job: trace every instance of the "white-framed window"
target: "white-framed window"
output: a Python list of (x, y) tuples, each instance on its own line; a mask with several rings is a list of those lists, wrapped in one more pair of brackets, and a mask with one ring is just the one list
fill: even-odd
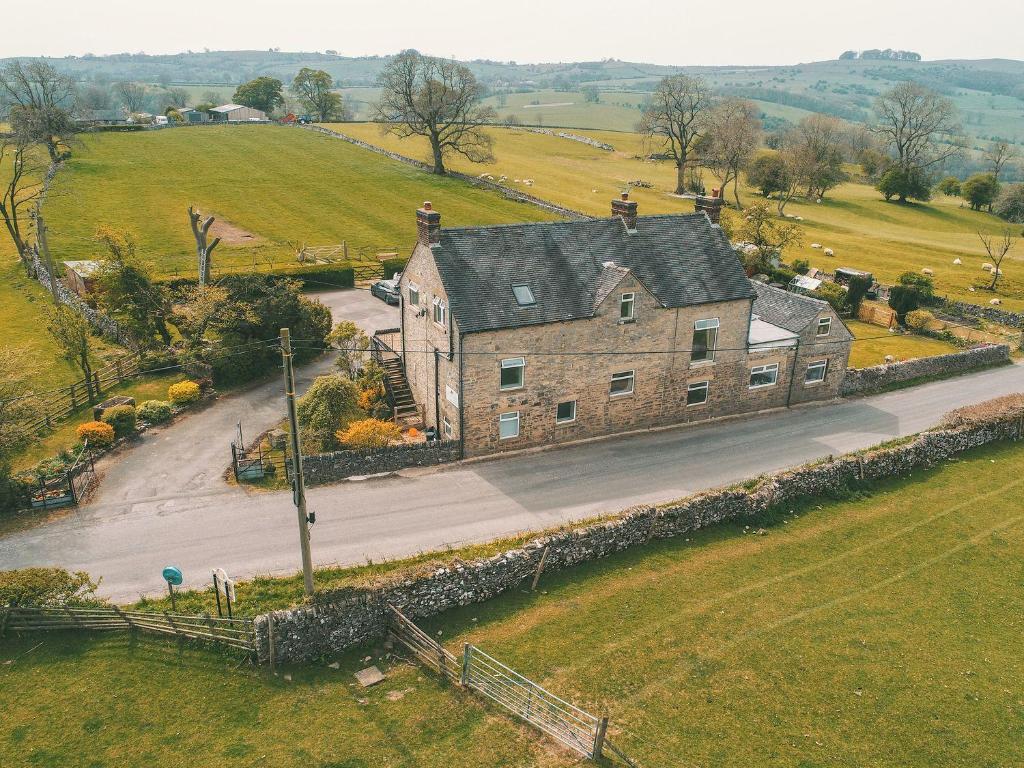
[(614, 396), (630, 394), (633, 392), (635, 375), (633, 370), (621, 372), (612, 374), (610, 384), (610, 395)]
[(418, 306), (420, 302), (419, 286), (410, 282), (407, 287), (408, 291), (408, 304), (414, 306)]
[(441, 298), (434, 298), (432, 303), (433, 313), (433, 319), (435, 323), (443, 327), (446, 327), (447, 313), (447, 305)]
[(518, 389), (524, 387), (525, 359), (521, 357), (516, 358), (502, 359), (500, 362), (500, 389), (506, 390)]
[(775, 385), (777, 382), (779, 367), (778, 363), (771, 364), (753, 367), (750, 371), (750, 378), (749, 389), (771, 386)]
[(688, 407), (707, 403), (709, 394), (709, 381), (702, 381), (688, 384), (686, 404)]
[(518, 306), (530, 306), (536, 303), (534, 295), (530, 287), (524, 284), (515, 284), (511, 287)]
[(823, 317), (818, 320), (817, 330), (816, 334), (818, 337), (827, 336), (830, 334), (831, 324), (831, 317)]
[(620, 298), (620, 319), (624, 321), (633, 320), (634, 318), (635, 293), (631, 292), (623, 293)]
[(712, 318), (695, 321), (691, 347), (691, 362), (709, 362), (714, 360), (719, 324), (719, 318)]
[(814, 361), (808, 364), (805, 374), (805, 383), (810, 384), (824, 381), (827, 371), (827, 360), (821, 360), (819, 361)]
[(520, 421), (520, 415), (519, 411), (503, 413), (499, 415), (499, 439), (509, 439), (519, 437)]
[(559, 402), (556, 407), (556, 423), (561, 424), (573, 422), (576, 418), (576, 414), (577, 400)]
[(443, 420), (443, 434), (446, 439), (451, 439), (453, 436), (453, 427), (452, 423), (447, 416), (444, 416), (442, 422)]

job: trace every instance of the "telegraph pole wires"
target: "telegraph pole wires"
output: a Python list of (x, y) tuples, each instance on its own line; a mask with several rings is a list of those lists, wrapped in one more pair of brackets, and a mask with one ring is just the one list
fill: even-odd
[(295, 398), (295, 384), (293, 364), (293, 356), (289, 329), (285, 328), (281, 330), (281, 344), (285, 378), (285, 389), (290, 427), (293, 462), (293, 476), (292, 480), (293, 498), (297, 511), (300, 544), (302, 560), (305, 596), (311, 596), (314, 591), (309, 528), (311, 519), (306, 510), (303, 470)]

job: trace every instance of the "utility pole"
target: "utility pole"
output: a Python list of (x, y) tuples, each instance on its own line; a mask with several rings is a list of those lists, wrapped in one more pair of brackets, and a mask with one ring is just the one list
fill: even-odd
[(306, 506), (301, 452), (295, 400), (295, 387), (292, 352), (289, 328), (282, 328), (280, 334), (285, 376), (285, 389), (290, 427), (293, 461), (293, 497), (297, 510), (300, 545), (302, 557), (305, 596), (312, 596), (314, 589), (310, 546), (309, 523)]

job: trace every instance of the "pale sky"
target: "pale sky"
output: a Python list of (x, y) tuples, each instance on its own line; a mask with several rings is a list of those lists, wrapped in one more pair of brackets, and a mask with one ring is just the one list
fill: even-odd
[(130, 52), (171, 53), (186, 51), (282, 48), (286, 51), (336, 50), (343, 55), (387, 54), (411, 47), (434, 55), (528, 62), (556, 62), (607, 58), (676, 65), (785, 64), (836, 58), (844, 49), (887, 48), (915, 50), (926, 59), (959, 58), (1024, 58), (1024, 1), (996, 0), (968, 3), (937, 0), (660, 0), (437, 0), (433, 2), (405, 0), (177, 0), (48, 0), (7, 7), (0, 29), (0, 57)]

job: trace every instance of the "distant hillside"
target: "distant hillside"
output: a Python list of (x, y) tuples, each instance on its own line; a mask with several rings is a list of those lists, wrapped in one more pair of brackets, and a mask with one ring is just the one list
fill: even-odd
[[(514, 112), (521, 120), (542, 112), (547, 125), (619, 129), (631, 127), (643, 99), (663, 75), (678, 72), (703, 75), (718, 91), (757, 100), (765, 109), (766, 118), (790, 121), (810, 112), (821, 112), (854, 121), (869, 121), (876, 96), (900, 80), (917, 79), (950, 97), (961, 111), (966, 131), (978, 143), (1001, 139), (1024, 145), (1024, 61), (999, 59), (977, 60), (915, 61), (910, 52), (865, 51), (843, 59), (785, 66), (677, 67), (613, 60), (589, 62), (525, 64), (480, 60), (466, 62), (496, 98), (521, 107)], [(216, 92), (226, 94), (233, 85), (266, 73), (287, 81), (303, 66), (325, 69), (351, 97), (357, 116), (366, 116), (374, 82), (389, 56), (348, 57), (335, 54), (270, 51), (216, 51), (153, 56), (141, 54), (70, 57), (50, 61), (81, 81), (102, 84), (123, 80), (187, 86), (198, 95), (201, 86), (224, 86)], [(602, 104), (584, 104), (578, 93), (585, 86), (597, 88)], [(550, 98), (549, 91), (567, 94), (562, 98)]]

